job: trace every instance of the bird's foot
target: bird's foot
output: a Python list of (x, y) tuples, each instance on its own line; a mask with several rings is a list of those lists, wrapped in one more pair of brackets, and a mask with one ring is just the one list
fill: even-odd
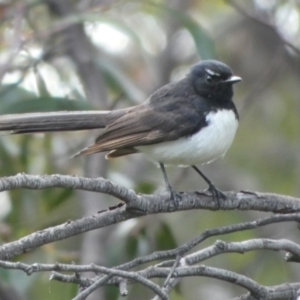
[(226, 196), (222, 191), (218, 189), (212, 184), (210, 184), (208, 189), (207, 189), (212, 195), (213, 200), (216, 200), (218, 208), (220, 208), (221, 199), (222, 200), (226, 200)]
[(175, 208), (178, 208), (179, 204), (179, 200), (176, 193), (174, 189), (169, 185), (167, 188), (168, 192), (169, 190), (170, 196), (170, 200)]

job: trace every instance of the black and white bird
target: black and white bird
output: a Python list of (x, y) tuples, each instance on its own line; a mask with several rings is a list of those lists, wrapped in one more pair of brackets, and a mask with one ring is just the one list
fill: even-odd
[(47, 113), (32, 113), (5, 115), (0, 116), (0, 131), (10, 131), (14, 134), (44, 132), (81, 130), (102, 128), (99, 135), (94, 144), (80, 151), (73, 156), (92, 154), (100, 152), (107, 152), (106, 158), (113, 158), (140, 152), (144, 153), (152, 160), (159, 163), (168, 189), (174, 200), (174, 191), (169, 183), (165, 169), (165, 165), (174, 165), (191, 166), (208, 184), (213, 197), (225, 198), (224, 194), (216, 188), (208, 178), (195, 165), (211, 162), (220, 157), (224, 156), (232, 143), (238, 127), (238, 113), (232, 100), (233, 96), (233, 84), (242, 81), (240, 77), (234, 76), (231, 69), (223, 63), (213, 60), (205, 60), (193, 66), (185, 78), (179, 81), (165, 85), (152, 94), (147, 101), (139, 105), (127, 108), (110, 111), (55, 112)]

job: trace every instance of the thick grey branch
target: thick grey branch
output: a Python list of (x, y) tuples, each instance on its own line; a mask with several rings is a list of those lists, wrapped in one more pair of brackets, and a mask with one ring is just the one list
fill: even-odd
[(136, 194), (132, 191), (103, 178), (88, 178), (65, 175), (59, 175), (59, 174), (39, 176), (40, 175), (30, 175), (23, 173), (21, 173), (14, 176), (8, 177), (4, 177), (0, 178), (0, 191), (13, 190), (18, 188), (37, 189), (35, 190), (58, 187), (65, 188), (95, 192), (108, 194), (114, 196), (123, 201), (127, 203), (136, 199)]
[[(174, 201), (169, 201), (169, 194), (165, 193), (154, 195), (136, 195), (134, 191), (125, 188), (106, 179), (100, 178), (88, 178), (64, 175), (30, 175), (22, 173), (14, 176), (0, 178), (0, 191), (11, 190), (19, 188), (37, 189), (43, 189), (57, 187), (76, 189), (97, 192), (112, 195), (127, 203), (132, 208), (136, 208), (150, 214), (152, 213), (177, 211), (193, 209), (204, 209), (215, 210), (219, 209), (217, 201), (212, 201), (212, 197), (209, 193), (201, 192), (180, 192), (176, 194), (178, 204), (175, 208)], [(225, 192), (227, 200), (220, 203), (220, 209), (225, 210), (234, 210), (232, 209), (265, 211), (277, 213), (288, 213), (300, 211), (300, 199), (283, 195), (264, 193), (248, 192), (242, 191), (237, 193), (231, 192)]]
[[(199, 192), (185, 193), (177, 193), (178, 204), (175, 208), (174, 202), (169, 200), (169, 194), (165, 193), (154, 195), (136, 195), (134, 192), (103, 178), (86, 178), (70, 176), (56, 175), (35, 176), (33, 175), (20, 174), (10, 177), (5, 177), (0, 179), (0, 191), (9, 190), (19, 188), (42, 189), (54, 187), (61, 187), (106, 193), (117, 197), (127, 203), (127, 205), (72, 221), (31, 234), (16, 241), (3, 245), (0, 249), (0, 259), (6, 260), (41, 246), (45, 244), (60, 240), (92, 230), (104, 227), (136, 217), (136, 212), (147, 214), (152, 214), (193, 209), (203, 209), (216, 210), (218, 205), (211, 198), (209, 194)], [(280, 213), (296, 212), (300, 211), (300, 201), (296, 198), (274, 194), (241, 192), (238, 193), (226, 192), (227, 197), (226, 201), (221, 202), (221, 209), (226, 210), (238, 209), (243, 210), (253, 210), (279, 212)], [(213, 235), (229, 233), (238, 230), (244, 230), (264, 225), (257, 225), (256, 221), (252, 224), (248, 223), (236, 225), (238, 227), (228, 227), (210, 232)], [(184, 246), (167, 254), (168, 258), (186, 251), (201, 241), (206, 236), (204, 235)], [(289, 217), (286, 220), (300, 221), (298, 213)], [(283, 218), (284, 222), (284, 214), (277, 218)]]

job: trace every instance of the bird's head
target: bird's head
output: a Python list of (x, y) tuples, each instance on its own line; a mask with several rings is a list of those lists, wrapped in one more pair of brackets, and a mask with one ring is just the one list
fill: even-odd
[(233, 91), (232, 84), (242, 81), (241, 77), (233, 75), (232, 70), (225, 64), (221, 62), (214, 60), (204, 60), (197, 64), (192, 67), (190, 72), (188, 75), (191, 81), (193, 87), (198, 95), (211, 99), (211, 101), (222, 102), (230, 101), (233, 95)]

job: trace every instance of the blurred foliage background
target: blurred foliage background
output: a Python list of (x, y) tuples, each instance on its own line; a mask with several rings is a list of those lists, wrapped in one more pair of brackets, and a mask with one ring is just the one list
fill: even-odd
[[(229, 64), (236, 74), (243, 78), (243, 82), (235, 87), (235, 100), (240, 116), (240, 127), (233, 145), (224, 159), (201, 168), (220, 189), (261, 191), (300, 196), (300, 84), (300, 49), (299, 21), (300, 5), (298, 1), (260, 0), (243, 1), (173, 0), (134, 1), (126, 0), (0, 0), (0, 114), (40, 111), (108, 109), (131, 106), (144, 101), (157, 88), (168, 82), (182, 78), (192, 65), (202, 59), (214, 58)], [(258, 212), (224, 212), (188, 211), (177, 213), (144, 217), (43, 247), (17, 258), (27, 263), (40, 262), (52, 263), (57, 262), (98, 263), (108, 267), (151, 252), (175, 247), (198, 235), (205, 229), (254, 219), (266, 215)], [(34, 174), (50, 174), (54, 173), (104, 177), (144, 193), (154, 193), (165, 188), (161, 173), (154, 165), (139, 154), (106, 162), (101, 154), (86, 158), (69, 159), (71, 155), (91, 142), (98, 132), (81, 132), (12, 136), (2, 135), (0, 141), (0, 176), (8, 176), (23, 172)], [(116, 203), (112, 197), (89, 193), (58, 189), (42, 191), (22, 190), (0, 193), (0, 238), (2, 243), (17, 239), (29, 233), (98, 211)], [(212, 259), (207, 263), (244, 274), (266, 285), (272, 285), (299, 280), (299, 270), (284, 262), (281, 254), (261, 251), (242, 255), (230, 254)], [(76, 286), (49, 282), (49, 274), (27, 276), (18, 271), (0, 270), (0, 300), (43, 299), (70, 299), (76, 295)], [(186, 279), (171, 295), (171, 299), (225, 299), (239, 295), (243, 290), (216, 280), (202, 278)], [(238, 241), (254, 237), (287, 238), (299, 242), (299, 231), (294, 223), (274, 226), (227, 236), (220, 238)], [(170, 168), (166, 171), (177, 190), (198, 190), (206, 187), (202, 180), (190, 169)], [(89, 299), (119, 299), (117, 287), (96, 291)], [(127, 299), (146, 299), (152, 296), (144, 288), (133, 286)], [(211, 239), (203, 244), (208, 245), (215, 241)]]

